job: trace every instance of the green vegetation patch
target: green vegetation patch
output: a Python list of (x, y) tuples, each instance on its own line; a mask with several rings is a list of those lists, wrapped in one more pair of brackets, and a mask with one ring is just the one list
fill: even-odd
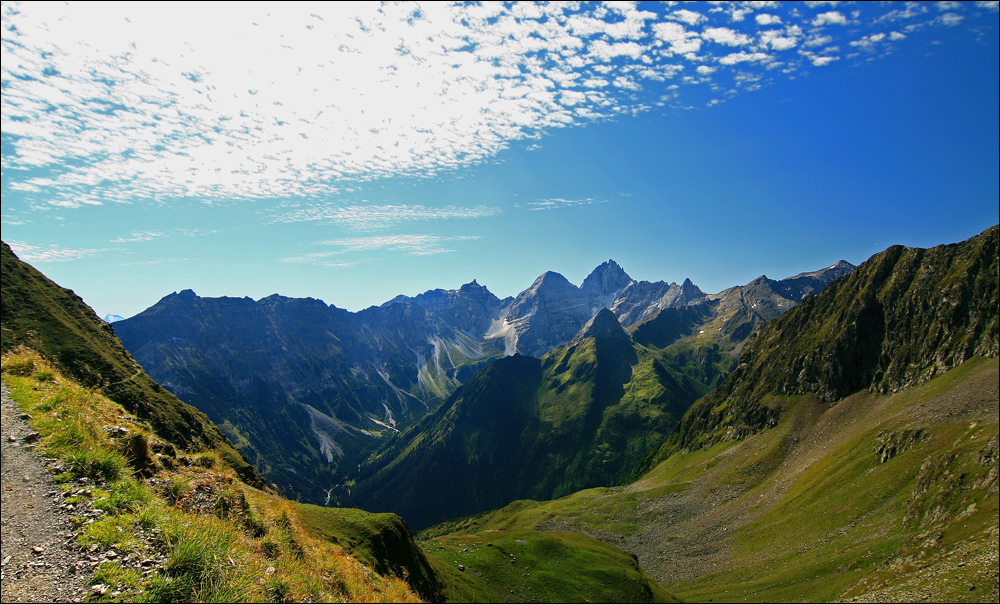
[(552, 533), (533, 531), (489, 531), (470, 535), (448, 535), (419, 543), (445, 582), (444, 596), (449, 601), (487, 602), (494, 601), (527, 601), (558, 602), (581, 601), (612, 602), (672, 602), (677, 601), (645, 574), (634, 557), (614, 547), (578, 533)]

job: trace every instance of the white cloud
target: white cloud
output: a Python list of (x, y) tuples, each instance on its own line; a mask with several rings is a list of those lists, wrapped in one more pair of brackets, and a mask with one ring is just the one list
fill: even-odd
[(841, 13), (837, 11), (829, 11), (818, 15), (813, 19), (812, 24), (813, 26), (834, 25), (846, 25), (848, 22), (847, 18)]
[(403, 204), (397, 205), (369, 205), (335, 206), (327, 204), (316, 204), (303, 207), (274, 217), (272, 221), (286, 223), (320, 221), (334, 222), (354, 229), (370, 229), (387, 228), (404, 222), (438, 220), (483, 218), (499, 213), (499, 209), (484, 206), (466, 207), (447, 206), (438, 208), (416, 205)]
[[(28, 207), (81, 208), (102, 203), (189, 197), (223, 201), (251, 198), (316, 200), (335, 197), (358, 181), (398, 175), (431, 176), (495, 158), (513, 142), (550, 130), (644, 111), (665, 103), (687, 106), (682, 88), (706, 84), (694, 71), (712, 63), (712, 85), (733, 91), (748, 68), (783, 77), (767, 67), (781, 64), (788, 74), (805, 64), (822, 65), (841, 58), (832, 28), (805, 32), (806, 28), (849, 23), (835, 2), (812, 2), (807, 10), (771, 2), (657, 7), (656, 13), (632, 2), (602, 4), (551, 3), (545, 4), (348, 3), (275, 5), (249, 2), (235, 11), (223, 4), (96, 3), (2, 4), (2, 127), (5, 138), (3, 169), (10, 191)], [(920, 24), (912, 20), (929, 10), (926, 5), (862, 3), (851, 21), (859, 46), (877, 42), (871, 23), (911, 19), (899, 28), (955, 25), (969, 10), (997, 10), (995, 3), (942, 4)], [(399, 210), (403, 219), (370, 207), (303, 210), (298, 219), (333, 219), (360, 228), (367, 216), (376, 225), (396, 224), (408, 216), (456, 217), (458, 210), (388, 206)], [(700, 53), (711, 43), (742, 50), (717, 58)], [(738, 29), (718, 26), (727, 18), (743, 21)], [(799, 52), (801, 46), (822, 49), (822, 56)], [(905, 34), (892, 32), (888, 40), (901, 40)]]
[(563, 208), (578, 207), (602, 203), (607, 203), (607, 200), (596, 198), (574, 198), (570, 199), (564, 198), (550, 198), (526, 203), (522, 206), (532, 211), (554, 210)]
[(696, 25), (707, 19), (706, 17), (699, 13), (685, 9), (681, 9), (670, 13), (669, 18), (686, 23), (691, 26)]
[(334, 252), (329, 252), (309, 255), (313, 257), (322, 257), (334, 254), (353, 252), (366, 252), (378, 250), (400, 251), (410, 255), (429, 255), (454, 252), (458, 250), (444, 247), (445, 243), (451, 241), (464, 241), (481, 239), (477, 236), (466, 236), (450, 237), (431, 235), (390, 235), (386, 236), (348, 238), (324, 242), (321, 244), (334, 246), (341, 249)]
[(133, 232), (131, 235), (110, 240), (111, 243), (142, 242), (149, 241), (167, 236), (166, 233), (149, 231), (144, 231), (140, 232)]
[(877, 44), (887, 38), (887, 34), (881, 32), (869, 36), (865, 36), (858, 40), (852, 41), (848, 44), (852, 46), (859, 47), (868, 50), (873, 50)]
[(832, 62), (839, 59), (839, 57), (831, 56), (815, 56), (811, 58), (811, 63), (815, 66), (823, 66), (827, 65)]
[(710, 27), (703, 30), (702, 37), (705, 39), (720, 44), (732, 46), (744, 46), (750, 44), (751, 40), (749, 36), (728, 28), (722, 27)]
[(658, 23), (653, 26), (654, 33), (659, 40), (668, 44), (670, 53), (681, 55), (689, 53), (698, 53), (701, 47), (702, 41), (698, 34), (687, 30), (681, 25), (677, 23), (664, 22), (666, 23)]
[(174, 229), (170, 231), (143, 231), (133, 232), (129, 235), (109, 240), (112, 243), (121, 243), (144, 242), (169, 237), (175, 234), (188, 237), (204, 236), (220, 232), (217, 230), (195, 229)]
[(773, 58), (769, 54), (759, 52), (749, 53), (741, 51), (737, 53), (732, 53), (718, 59), (718, 62), (723, 65), (733, 65), (748, 62), (767, 62)]
[(598, 40), (589, 46), (590, 55), (602, 61), (609, 61), (617, 57), (627, 56), (633, 59), (638, 59), (646, 50), (645, 46), (632, 42), (628, 42), (609, 44), (602, 40)]
[(788, 33), (780, 30), (769, 30), (761, 32), (760, 37), (761, 42), (772, 49), (778, 51), (784, 51), (789, 50), (797, 46), (799, 42), (797, 35), (783, 35), (783, 33)]
[(964, 18), (963, 16), (955, 13), (948, 12), (941, 15), (937, 20), (942, 24), (948, 26), (954, 26), (959, 24)]
[(109, 251), (107, 248), (97, 249), (73, 249), (52, 245), (45, 247), (36, 246), (18, 241), (11, 241), (7, 243), (20, 259), (27, 262), (54, 262), (73, 261)]
[(118, 263), (119, 266), (140, 266), (162, 264), (166, 263), (187, 262), (191, 261), (194, 259), (185, 257), (186, 258), (168, 258), (144, 261), (126, 262)]

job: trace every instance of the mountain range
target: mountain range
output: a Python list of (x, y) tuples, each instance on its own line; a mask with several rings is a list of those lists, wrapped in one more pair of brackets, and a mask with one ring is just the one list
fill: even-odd
[[(844, 261), (822, 270), (775, 282), (762, 276), (751, 283), (708, 296), (690, 282), (677, 283), (634, 281), (611, 259), (594, 269), (579, 288), (554, 271), (544, 273), (515, 298), (500, 299), (474, 280), (456, 290), (432, 290), (413, 297), (398, 296), (384, 304), (353, 313), (315, 299), (296, 299), (273, 295), (256, 301), (249, 298), (202, 298), (189, 289), (169, 295), (136, 316), (114, 323), (115, 334), (156, 381), (185, 401), (208, 414), (270, 484), (288, 494), (316, 503), (355, 501), (348, 493), (360, 463), (395, 435), (433, 412), (463, 384), (492, 362), (514, 354), (541, 356), (569, 343), (601, 309), (608, 309), (615, 322), (634, 330), (642, 347), (662, 349), (677, 343), (658, 363), (663, 377), (673, 371), (669, 410), (654, 410), (656, 428), (642, 421), (634, 429), (655, 439), (665, 434), (688, 406), (730, 370), (742, 340), (755, 328), (854, 268)], [(600, 480), (616, 480), (637, 458), (633, 445), (600, 475)], [(555, 489), (530, 491), (539, 496), (563, 492)], [(549, 371), (561, 372), (568, 366), (565, 362)]]
[[(384, 416), (354, 413), (383, 430), (360, 428), (276, 392), (229, 416), (257, 421), (246, 425), (301, 433), (322, 461), (358, 454), (356, 468), (341, 467), (344, 489), (321, 489), (324, 498), (400, 510), (409, 523), (426, 528), (413, 539), (399, 516), (290, 503), (249, 485), (265, 486), (222, 433), (242, 435), (232, 423), (219, 431), (206, 416), (152, 382), (104, 323), (71, 292), (53, 284), (3, 246), (2, 326), (5, 382), (30, 394), (77, 379), (146, 420), (152, 431), (145, 456), (128, 452), (127, 463), (174, 499), (156, 505), (160, 514), (207, 502), (212, 527), (232, 519), (260, 569), (258, 596), (272, 598), (298, 588), (268, 578), (321, 554), (316, 537), (366, 562), (378, 575), (398, 575), (425, 598), (437, 601), (618, 600), (892, 600), (996, 601), (998, 585), (1000, 430), (1000, 228), (995, 226), (968, 241), (926, 249), (893, 246), (853, 270), (845, 265), (776, 282), (765, 278), (681, 305), (663, 308), (630, 325), (614, 312), (616, 293), (571, 335), (538, 357), (507, 353), (507, 337), (486, 338), (514, 304), (502, 301), (496, 316), (456, 304), (477, 291), (437, 291), (352, 314), (315, 300), (200, 298), (191, 292), (172, 294), (148, 311), (179, 344), (161, 348), (151, 336), (145, 346), (173, 360), (164, 363), (194, 376), (220, 372), (203, 389), (222, 407), (231, 395), (280, 386), (261, 376), (241, 383), (241, 376), (276, 366), (298, 380), (328, 363), (357, 369), (352, 396), (363, 401), (366, 375), (348, 353), (389, 361), (428, 331), (460, 333), (485, 353), (461, 358), (442, 349), (442, 373), (458, 384), (432, 404), (416, 376), (411, 391), (383, 378), (396, 400), (427, 409)], [(122, 577), (152, 593), (209, 593), (231, 565), (214, 555), (190, 567), (171, 561), (147, 581)], [(44, 396), (37, 403), (53, 442), (74, 442)], [(267, 402), (284, 404), (272, 420), (304, 411), (309, 425), (266, 425), (255, 414), (269, 412)], [(138, 522), (125, 504), (112, 514), (114, 544)], [(176, 498), (171, 467), (199, 485), (189, 500)], [(537, 289), (578, 302), (547, 273)], [(525, 295), (527, 324), (552, 310)], [(53, 374), (30, 357), (32, 347), (66, 373)], [(176, 520), (163, 550), (180, 555)], [(331, 393), (351, 385), (333, 371), (326, 376)], [(201, 459), (236, 471), (216, 487), (221, 476)], [(557, 333), (539, 323), (515, 335)], [(100, 424), (89, 431), (119, 448)], [(342, 445), (362, 436), (368, 444), (351, 451)], [(138, 489), (129, 477), (120, 488)]]

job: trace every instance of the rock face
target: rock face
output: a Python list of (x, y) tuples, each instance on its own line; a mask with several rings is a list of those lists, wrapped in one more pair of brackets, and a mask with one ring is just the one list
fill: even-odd
[(682, 306), (698, 302), (706, 299), (706, 295), (695, 285), (689, 279), (685, 279), (681, 285), (674, 283), (638, 281), (633, 281), (620, 292), (611, 307), (623, 325), (633, 325), (653, 316), (663, 309)]
[(433, 312), (448, 324), (477, 339), (483, 339), (492, 322), (505, 306), (509, 306), (511, 299), (500, 300), (485, 287), (474, 281), (461, 286), (459, 290), (447, 290), (439, 289), (431, 290), (413, 297), (399, 296), (383, 304), (383, 308), (399, 303), (411, 303)]
[(349, 497), (339, 503), (401, 514), (412, 528), (421, 529), (433, 523), (501, 507), (517, 499), (553, 499), (588, 487), (615, 485), (640, 460), (651, 445), (670, 431), (690, 404), (704, 391), (697, 383), (658, 361), (654, 356), (636, 346), (608, 308), (600, 311), (570, 343), (546, 354), (540, 359), (515, 354), (493, 363), (457, 390), (441, 407), (391, 440), (361, 464)]
[[(418, 418), (446, 398), (459, 383), (455, 372), (464, 363), (502, 354), (463, 332), (420, 304), (402, 302), (351, 313), (314, 299), (296, 299), (273, 295), (257, 301), (247, 298), (202, 298), (189, 290), (169, 295), (139, 315), (115, 324), (116, 334), (160, 383), (209, 415), (275, 485), (317, 501), (325, 500), (329, 489), (340, 481), (338, 468), (355, 463), (380, 435), (390, 433)], [(467, 326), (475, 322), (474, 314), (461, 316)], [(492, 304), (489, 294), (470, 290)]]

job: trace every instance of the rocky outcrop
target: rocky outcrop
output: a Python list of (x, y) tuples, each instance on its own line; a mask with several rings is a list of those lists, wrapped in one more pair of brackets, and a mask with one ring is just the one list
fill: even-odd
[(611, 307), (622, 324), (630, 326), (654, 316), (662, 310), (686, 305), (702, 301), (707, 297), (696, 285), (686, 278), (680, 286), (675, 283), (639, 281), (633, 281), (619, 293)]
[(558, 273), (548, 272), (538, 277), (531, 287), (521, 293), (493, 324), (486, 337), (503, 337), (508, 355), (516, 352), (538, 356), (566, 343), (602, 308), (610, 309), (622, 325), (630, 326), (655, 315), (663, 309), (686, 305), (704, 299), (705, 294), (687, 279), (681, 286), (675, 283), (635, 281), (613, 260), (608, 260), (593, 270), (580, 287), (575, 286)]

